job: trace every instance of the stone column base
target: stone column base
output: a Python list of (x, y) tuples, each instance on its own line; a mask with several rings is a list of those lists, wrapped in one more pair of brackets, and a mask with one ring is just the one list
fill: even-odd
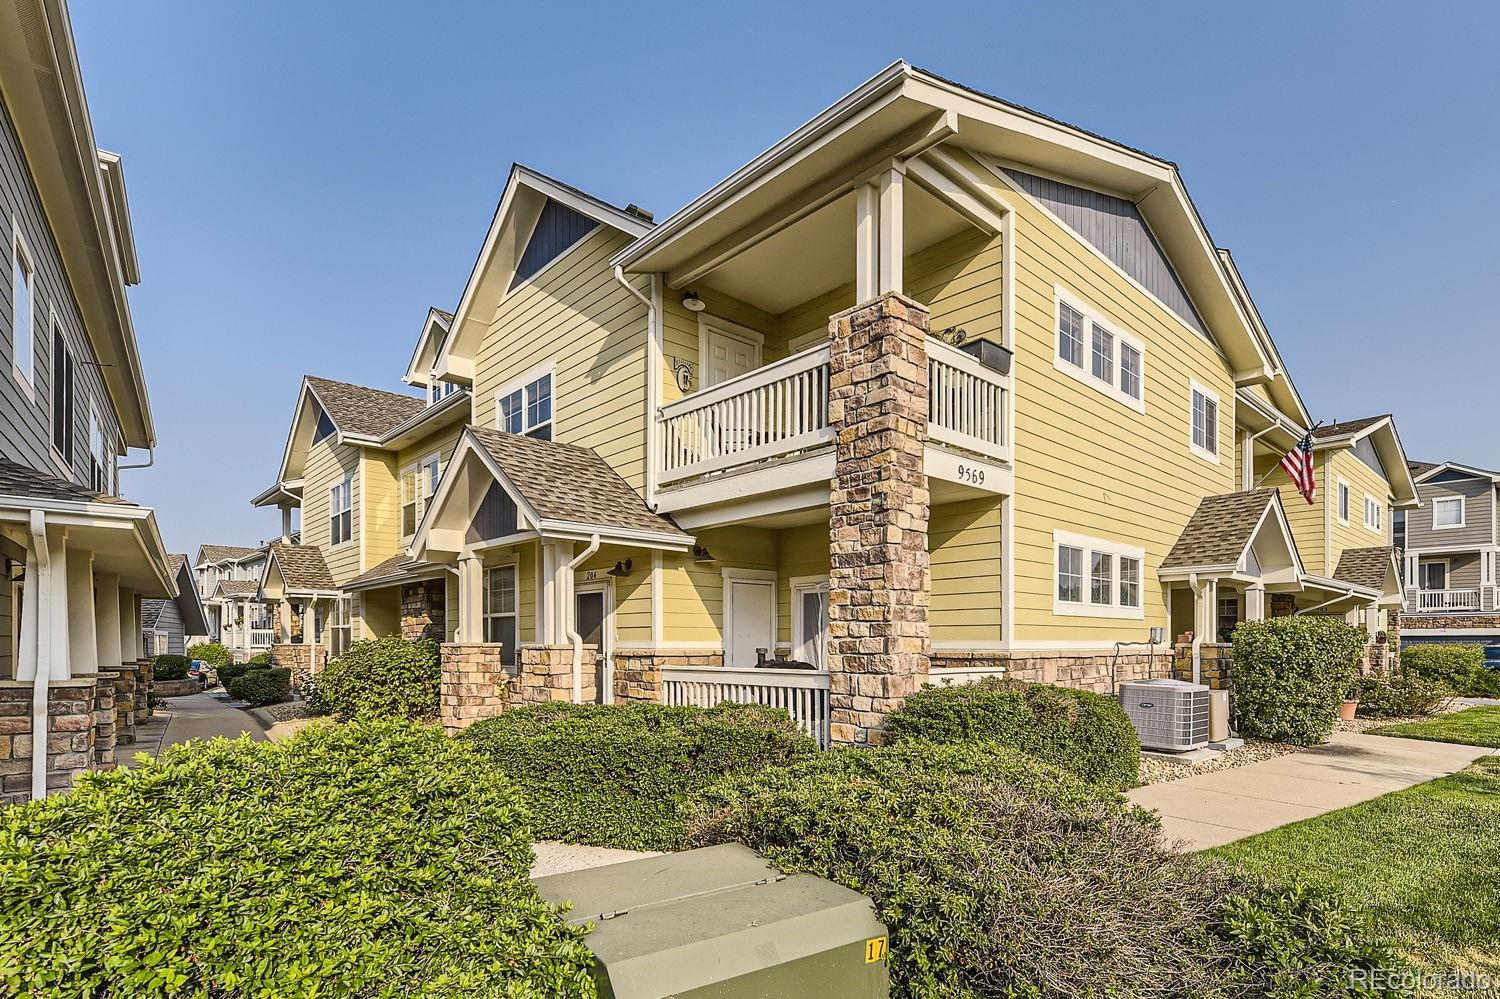
[(400, 591), (401, 632), (403, 639), (410, 641), (429, 640), (441, 642), (445, 636), (446, 603), (444, 579), (440, 578), (403, 584)]
[[(77, 774), (93, 768), (95, 748), (96, 676), (55, 682), (49, 686), (47, 731), (39, 749), (47, 754), (47, 788), (49, 793), (71, 789)], [(32, 729), (32, 704), (33, 684), (29, 681), (0, 681), (0, 803), (18, 803), (30, 800), (32, 783), (32, 755), (40, 746)]]
[(137, 665), (133, 663), (120, 665), (115, 683), (116, 745), (132, 745), (136, 742), (135, 727), (135, 701), (137, 694)]
[(115, 703), (117, 684), (120, 676), (119, 672), (102, 670), (96, 676), (97, 683), (95, 693), (94, 715), (95, 757), (96, 763), (103, 768), (114, 767), (117, 736), (117, 719)]
[(290, 682), (292, 689), (300, 693), (305, 692), (309, 681), (326, 665), (326, 649), (299, 643), (295, 644), (273, 645), (270, 652), (272, 666), (279, 668), (287, 668), (291, 670)]
[[(933, 684), (941, 684), (948, 679), (944, 674), (951, 671), (1002, 670), (1007, 678), (1026, 682), (1051, 684), (1107, 695), (1111, 693), (1111, 675), (1117, 693), (1119, 684), (1135, 680), (1168, 677), (1172, 671), (1172, 655), (1167, 646), (1161, 645), (1154, 653), (1142, 648), (1122, 650), (1117, 662), (1112, 652), (1041, 651), (1018, 653), (958, 650), (934, 651), (931, 658), (931, 671), (926, 680)], [(964, 682), (973, 678), (959, 673), (954, 677)]]
[[(524, 645), (519, 648), (520, 671), (512, 683), (511, 703), (520, 705), (571, 701), (573, 696), (573, 649), (571, 645)], [(584, 645), (581, 658), (581, 703), (594, 703), (597, 699), (598, 684), (597, 647)]]
[[(1205, 643), (1200, 646), (1199, 682), (1215, 690), (1232, 690), (1232, 644)], [(1193, 665), (1192, 648), (1190, 643), (1176, 645), (1172, 673), (1175, 679), (1191, 682), (1193, 678)]]
[(441, 669), (440, 692), (440, 719), (446, 731), (453, 735), (482, 718), (499, 714), (509, 702), (511, 678), (502, 661), (502, 646), (494, 643), (445, 643), (440, 646)]
[(154, 662), (150, 659), (143, 659), (138, 662), (136, 689), (137, 694), (134, 708), (135, 722), (137, 726), (146, 723), (150, 719), (152, 712), (150, 705), (151, 696), (154, 691)]
[(617, 702), (632, 702), (661, 703), (664, 698), (662, 670), (669, 667), (688, 668), (721, 668), (724, 664), (723, 652), (712, 650), (648, 650), (616, 651), (613, 656), (614, 666), (613, 697)]

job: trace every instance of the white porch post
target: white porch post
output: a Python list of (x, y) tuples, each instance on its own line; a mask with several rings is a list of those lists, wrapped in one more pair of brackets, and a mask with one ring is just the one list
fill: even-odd
[(67, 581), (69, 616), (69, 648), (68, 677), (97, 673), (99, 668), (92, 552), (74, 551), (68, 560)]
[(570, 617), (571, 592), (568, 565), (572, 559), (573, 543), (552, 541), (542, 543), (543, 567), (543, 610), (539, 622), (539, 638), (542, 643), (552, 645), (561, 644), (566, 640), (567, 628)]
[(119, 584), (118, 576), (113, 574), (100, 574), (95, 577), (96, 588), (94, 599), (97, 668), (106, 670), (118, 668), (122, 664), (121, 651)]
[(1372, 641), (1379, 630), (1379, 608), (1377, 602), (1371, 602), (1366, 607), (1364, 613), (1364, 625)]
[(893, 166), (881, 174), (879, 192), (879, 226), (880, 232), (878, 294), (889, 292), (903, 293), (904, 245), (904, 167)]
[(877, 188), (870, 184), (862, 184), (857, 191), (856, 222), (856, 303), (868, 301), (875, 297), (879, 276), (879, 202)]
[(286, 644), (290, 642), (292, 633), (291, 617), (292, 611), (290, 602), (283, 596), (279, 601), (279, 612), (278, 617), (277, 640), (280, 644)]
[(71, 675), (69, 666), (72, 656), (69, 606), (68, 563), (66, 548), (66, 529), (54, 529), (47, 532), (48, 542), (51, 558), (50, 646), (52, 656), (49, 676), (51, 680), (69, 679)]
[(291, 506), (281, 506), (282, 520), (281, 541), (285, 543), (290, 543), (292, 533)]
[(459, 559), (458, 594), (459, 617), (457, 638), (460, 643), (478, 644), (484, 641), (482, 597), (482, 561), (479, 556), (470, 554)]
[(122, 663), (133, 663), (140, 659), (141, 634), (134, 589), (122, 586), (118, 589)]
[(1265, 598), (1266, 592), (1263, 584), (1253, 584), (1246, 589), (1245, 598), (1245, 618), (1247, 622), (1256, 622), (1264, 620), (1265, 614)]

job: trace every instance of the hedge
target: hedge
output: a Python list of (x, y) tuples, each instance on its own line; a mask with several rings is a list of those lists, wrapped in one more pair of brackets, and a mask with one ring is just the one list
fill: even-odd
[(331, 713), (343, 718), (364, 717), (392, 717), (412, 719), (434, 718), (438, 712), (441, 669), (438, 644), (432, 641), (406, 641), (395, 635), (356, 643), (317, 673), (310, 683), (307, 693), (310, 708), (319, 713)]
[(887, 735), (896, 744), (920, 738), (945, 743), (977, 739), (993, 741), (1069, 771), (1093, 783), (1123, 791), (1139, 783), (1141, 752), (1136, 732), (1117, 700), (1088, 692), (1055, 686), (988, 677), (977, 684), (925, 688), (909, 697), (887, 720)]
[(1400, 651), (1400, 667), (1413, 675), (1443, 684), (1457, 696), (1492, 698), (1500, 698), (1500, 671), (1486, 668), (1483, 646), (1476, 644), (1421, 643), (1407, 646)]
[(1232, 666), (1241, 733), (1248, 736), (1301, 745), (1321, 744), (1329, 739), (1340, 704), (1355, 692), (1359, 665), (1367, 640), (1367, 633), (1334, 617), (1294, 616), (1242, 623), (1234, 632)]
[(232, 678), (225, 682), (225, 688), (231, 697), (259, 706), (284, 702), (290, 697), (291, 673), (290, 668), (252, 668), (243, 674)]
[(186, 652), (188, 658), (201, 661), (210, 666), (218, 668), (232, 663), (232, 657), (228, 651), (222, 644), (215, 642), (200, 643), (187, 647)]
[(1228, 871), (1164, 848), (1155, 821), (1119, 796), (1007, 747), (979, 742), (940, 744), (915, 741), (873, 750), (837, 749), (804, 761), (731, 778), (706, 790), (689, 820), (693, 845), (743, 841), (787, 873), (822, 876), (868, 895), (890, 931), (892, 999), (948, 999), (985, 996), (1128, 996), (1146, 999), (1290, 995), (1257, 986), (1278, 980), (1285, 964), (1347, 982), (1346, 966), (1384, 960), (1384, 950), (1349, 947), (1347, 915), (1324, 919), (1316, 912), (1282, 912), (1276, 897)]
[(1358, 716), (1373, 718), (1407, 718), (1430, 715), (1443, 701), (1452, 696), (1451, 688), (1439, 681), (1404, 668), (1399, 668), (1389, 675), (1373, 675), (1361, 677), (1358, 682)]
[(272, 665), (271, 653), (267, 652), (262, 652), (248, 658), (247, 663), (252, 666), (268, 666)]
[(192, 661), (184, 655), (160, 654), (153, 658), (153, 679), (164, 681), (173, 681), (187, 679)]
[(302, 996), (423, 997), (595, 996), (582, 935), (537, 895), (528, 878), (532, 857), (523, 800), (493, 764), (435, 730), (396, 722), (313, 727), (282, 743), (216, 740), (169, 747), (136, 767), (86, 776), (70, 794), (0, 811), (0, 993), (52, 999), (158, 999), (192, 995), (236, 999)]
[(536, 838), (615, 848), (664, 851), (682, 848), (685, 835), (682, 813), (701, 788), (726, 775), (752, 772), (815, 754), (815, 742), (801, 734), (785, 712), (752, 705), (728, 705), (707, 709), (646, 704), (580, 705), (563, 703), (514, 709), (473, 724), (460, 738), (494, 760), (521, 788), (534, 809)]

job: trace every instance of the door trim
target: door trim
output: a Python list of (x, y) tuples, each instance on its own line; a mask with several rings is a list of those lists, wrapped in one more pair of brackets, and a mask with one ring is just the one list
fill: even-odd
[(766, 647), (773, 654), (779, 631), (778, 610), (777, 575), (776, 571), (744, 568), (724, 568), (722, 572), (723, 588), (721, 596), (722, 619), (721, 628), (721, 641), (725, 665), (731, 667), (730, 658), (732, 654), (731, 639), (733, 632), (733, 616), (731, 595), (733, 583), (751, 583), (768, 585), (770, 590), (770, 633)]
[(699, 344), (700, 348), (698, 390), (711, 387), (707, 380), (709, 369), (710, 354), (709, 347), (711, 335), (717, 333), (742, 341), (754, 350), (754, 362), (751, 371), (763, 366), (765, 335), (756, 330), (705, 312), (698, 315)]
[(577, 628), (577, 599), (582, 594), (601, 593), (603, 602), (603, 620), (601, 628), (601, 648), (599, 654), (598, 679), (603, 695), (602, 704), (613, 704), (613, 653), (617, 647), (614, 616), (615, 604), (614, 580), (606, 579), (574, 584), (573, 627)]
[[(792, 616), (789, 647), (791, 656), (796, 659), (800, 650), (798, 640), (803, 622), (803, 611), (801, 594), (808, 591), (818, 591), (823, 593), (826, 599), (830, 589), (830, 575), (808, 575), (789, 578), (791, 612)], [(828, 630), (824, 629), (824, 661), (818, 672), (827, 672), (827, 648)]]

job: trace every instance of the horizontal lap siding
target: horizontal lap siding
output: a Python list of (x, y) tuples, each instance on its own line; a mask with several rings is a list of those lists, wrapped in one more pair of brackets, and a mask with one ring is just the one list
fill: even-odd
[[(1481, 561), (1479, 552), (1470, 552), (1443, 556), (1421, 556), (1418, 561), (1422, 564), (1446, 561), (1448, 568), (1446, 580), (1448, 589), (1475, 588), (1481, 586)], [(1410, 581), (1410, 585), (1419, 585), (1420, 575), (1418, 580)]]
[(539, 275), (535, 281), (518, 289), (501, 302), (480, 349), (475, 382), (474, 423), (488, 427), (496, 426), (495, 392), (519, 376), (550, 362), (556, 362), (556, 381), (553, 388), (554, 440), (592, 448), (604, 458), (637, 490), (644, 488), (645, 362), (647, 308), (615, 280), (607, 259), (629, 242), (628, 237), (603, 225)]
[(369, 569), (402, 552), (400, 509), (400, 475), (402, 470), (434, 453), (438, 453), (441, 471), (446, 471), (464, 424), (458, 423), (442, 429), (395, 453), (389, 452), (367, 451), (364, 463), (364, 530), (362, 534), (364, 569)]
[[(1327, 502), (1337, 504), (1337, 481), (1341, 478), (1350, 484), (1350, 506), (1348, 524), (1341, 523), (1336, 515), (1336, 505), (1332, 508), (1335, 514), (1330, 520), (1330, 545), (1328, 565), (1336, 570), (1341, 552), (1353, 548), (1363, 548), (1390, 544), (1390, 507), (1393, 501), (1390, 485), (1381, 474), (1373, 470), (1348, 450), (1331, 454), (1329, 476), (1325, 484)], [(1378, 532), (1366, 527), (1364, 520), (1364, 501), (1366, 494), (1372, 495), (1381, 505), (1381, 527)]]
[[(361, 450), (347, 445), (333, 443), (336, 438), (331, 436), (310, 447), (305, 467), (302, 528), (302, 544), (320, 547), (335, 584), (341, 585), (360, 573), (361, 506), (363, 490), (360, 473)], [(329, 491), (346, 475), (352, 476), (351, 498), (353, 514), (351, 540), (336, 547), (331, 546)]]
[(932, 579), (929, 613), (933, 642), (993, 645), (1001, 640), (1002, 596), (1002, 522), (1000, 497), (996, 496), (932, 506), (929, 539)]
[[(614, 641), (630, 646), (648, 645), (651, 639), (651, 589), (650, 584), (651, 554), (648, 550), (606, 545), (577, 569), (575, 580), (578, 585), (605, 581), (613, 592)], [(607, 575), (617, 562), (629, 559), (631, 563), (630, 575), (621, 577)]]
[[(1015, 640), (1022, 642), (1069, 643), (1145, 639), (1148, 627), (1167, 624), (1165, 588), (1156, 582), (1156, 570), (1204, 496), (1233, 491), (1233, 380), (1226, 364), (1211, 344), (1142, 292), (1028, 200), (996, 181), (990, 181), (999, 195), (1015, 206), (1016, 347)], [(1143, 621), (1053, 615), (1053, 533), (1056, 528), (1145, 549)], [(1087, 385), (1055, 370), (1054, 283), (1061, 285), (1146, 346), (1145, 414), (1140, 414)], [(1190, 451), (1190, 377), (1219, 395), (1219, 463), (1206, 462)], [(988, 175), (975, 163), (976, 176)]]
[[(1406, 512), (1407, 546), (1415, 550), (1457, 545), (1487, 545), (1492, 543), (1493, 494), (1495, 486), (1487, 480), (1473, 479), (1459, 479), (1442, 482), (1424, 482), (1419, 485), (1419, 493), (1423, 506)], [(1434, 530), (1432, 526), (1434, 499), (1457, 496), (1464, 497), (1464, 527)]]
[(1263, 487), (1277, 489), (1305, 572), (1325, 577), (1332, 570), (1327, 561), (1328, 549), (1327, 543), (1328, 525), (1336, 501), (1335, 488), (1329, 479), (1330, 463), (1328, 453), (1315, 456), (1315, 476), (1317, 487), (1313, 502), (1309, 504), (1293, 484), (1276, 456), (1263, 456), (1257, 460), (1256, 474)]
[(798, 577), (828, 577), (830, 564), (829, 525), (824, 522), (777, 530), (777, 608), (778, 626), (777, 645), (790, 648), (792, 641), (792, 579)]

